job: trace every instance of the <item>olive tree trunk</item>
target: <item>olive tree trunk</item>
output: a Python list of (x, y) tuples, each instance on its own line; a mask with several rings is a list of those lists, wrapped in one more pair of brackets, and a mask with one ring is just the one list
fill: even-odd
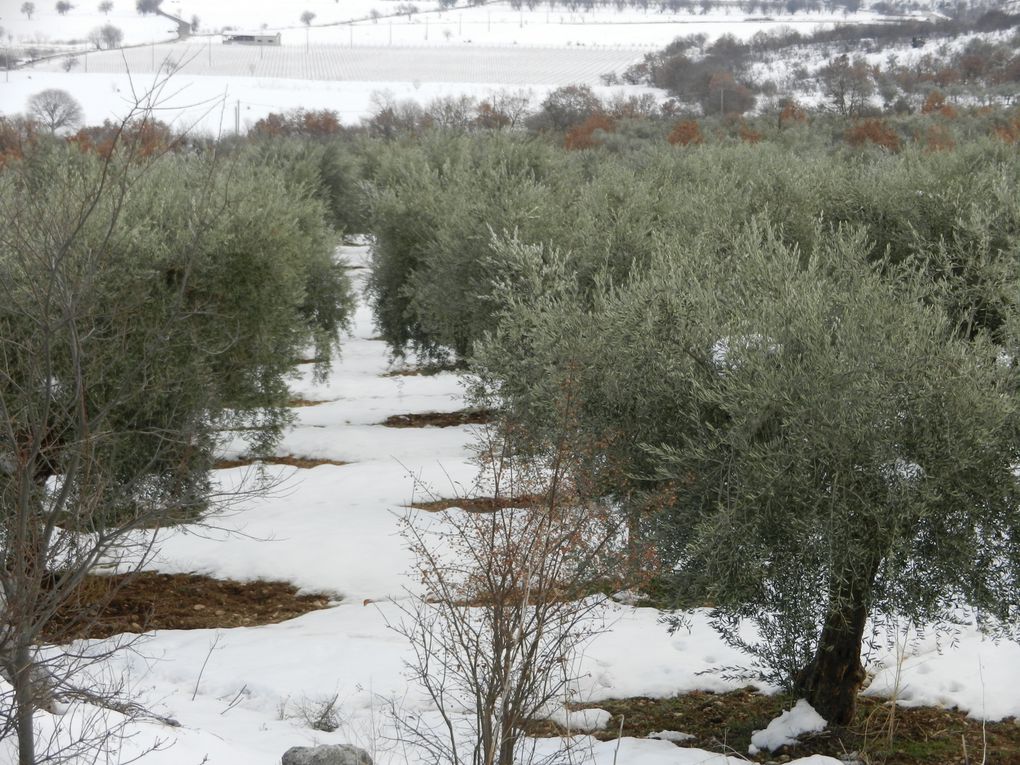
[(868, 563), (866, 571), (845, 572), (843, 577), (831, 587), (828, 612), (825, 617), (814, 657), (800, 672), (795, 683), (796, 689), (830, 725), (846, 726), (853, 721), (856, 711), (856, 700), (867, 676), (861, 660), (861, 651), (866, 623), (869, 615), (872, 587), (877, 574), (878, 562)]

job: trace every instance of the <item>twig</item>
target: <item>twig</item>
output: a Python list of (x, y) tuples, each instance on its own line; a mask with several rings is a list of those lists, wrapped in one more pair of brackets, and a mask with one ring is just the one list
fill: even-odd
[(247, 690), (247, 684), (244, 684), (229, 704), (220, 714), (224, 715), (240, 703), (240, 701), (246, 692)]
[(616, 743), (616, 746), (614, 750), (613, 761), (613, 765), (617, 765), (617, 759), (621, 743), (625, 719), (625, 715), (621, 714)]
[(203, 662), (195, 684), (191, 700), (193, 701), (196, 699), (202, 677), (212, 653), (217, 646), (220, 639), (221, 633), (217, 632), (211, 643), (206, 656)]

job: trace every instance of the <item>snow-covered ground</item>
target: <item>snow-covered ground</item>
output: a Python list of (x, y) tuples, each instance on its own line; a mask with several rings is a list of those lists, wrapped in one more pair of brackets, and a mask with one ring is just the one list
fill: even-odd
[[(710, 11), (667, 13), (608, 7), (572, 12), (561, 6), (516, 10), (507, 2), (440, 10), (436, 3), (417, 2), (418, 13), (395, 15), (399, 4), (388, 0), (308, 0), (299, 4), (229, 0), (167, 0), (164, 10), (188, 21), (199, 16), (199, 34), (178, 43), (173, 22), (162, 16), (138, 16), (130, 0), (116, 0), (108, 18), (98, 11), (98, 3), (79, 3), (65, 15), (58, 15), (51, 5), (40, 3), (31, 20), (19, 11), (21, 0), (0, 0), (0, 23), (8, 46), (20, 55), (45, 43), (57, 54), (3, 75), (0, 85), (0, 115), (22, 112), (29, 96), (45, 88), (64, 88), (84, 105), (87, 123), (121, 118), (160, 73), (177, 71), (159, 102), (158, 116), (180, 128), (191, 127), (210, 134), (243, 130), (269, 113), (299, 108), (334, 110), (349, 125), (372, 113), (379, 93), (425, 103), (439, 96), (467, 94), (482, 98), (499, 88), (530, 91), (536, 106), (551, 88), (572, 84), (598, 85), (603, 75), (619, 74), (650, 51), (659, 49), (680, 35), (704, 33), (710, 41), (726, 33), (743, 39), (782, 26), (805, 33), (824, 25), (867, 22), (881, 17), (866, 9), (852, 15), (827, 12), (749, 16), (733, 4), (722, 4)], [(88, 32), (107, 22), (123, 29), (126, 50), (88, 51)], [(282, 46), (223, 45), (224, 30), (280, 32)], [(316, 14), (309, 27), (299, 21), (304, 11)]]
[[(413, 580), (406, 576), (411, 561), (398, 536), (398, 519), (424, 482), (442, 496), (468, 492), (476, 474), (470, 454), (477, 432), (473, 427), (392, 429), (379, 424), (391, 414), (462, 409), (462, 388), (456, 375), (383, 376), (391, 367), (385, 345), (375, 338), (368, 309), (362, 306), (329, 379), (318, 385), (306, 375), (293, 382), (294, 395), (324, 404), (299, 408), (297, 422), (280, 444), (278, 454), (327, 458), (350, 463), (305, 469), (269, 468), (281, 483), (270, 497), (248, 501), (217, 521), (216, 529), (189, 527), (166, 532), (151, 567), (166, 572), (192, 571), (233, 579), (271, 578), (290, 581), (307, 590), (334, 594), (336, 605), (280, 624), (236, 629), (155, 632), (99, 667), (102, 676), (126, 681), (145, 705), (182, 723), (178, 729), (151, 723), (130, 723), (123, 746), (125, 758), (162, 741), (161, 748), (141, 760), (148, 765), (275, 765), (289, 746), (348, 742), (364, 747), (383, 765), (419, 761), (398, 744), (389, 713), (434, 715), (431, 705), (404, 677), (403, 664), (409, 654), (405, 639), (388, 627), (401, 619), (398, 603)], [(663, 697), (696, 689), (723, 691), (740, 686), (713, 669), (747, 663), (747, 658), (720, 641), (701, 612), (693, 615), (691, 630), (668, 634), (656, 610), (608, 603), (597, 613), (608, 629), (585, 648), (572, 698), (590, 702), (637, 695)], [(870, 659), (876, 676), (868, 693), (897, 697), (901, 703), (955, 705), (975, 716), (994, 719), (1020, 714), (1020, 647), (1011, 643), (994, 644), (969, 629), (956, 637), (956, 647), (941, 649), (934, 638), (910, 642)], [(620, 746), (576, 738), (576, 763), (645, 765), (734, 764), (742, 760), (676, 746), (670, 739), (682, 743), (683, 722), (651, 739), (624, 738)], [(314, 731), (302, 722), (302, 712), (337, 696), (340, 727), (334, 734)], [(39, 726), (49, 733), (59, 724), (73, 733), (75, 718), (39, 715)], [(605, 715), (593, 712), (570, 720), (580, 728), (604, 722)], [(812, 717), (801, 707), (783, 726), (803, 729)], [(349, 262), (364, 263), (366, 247), (344, 248)], [(218, 471), (223, 482), (239, 481), (243, 468)], [(801, 765), (835, 765), (835, 759), (817, 757), (798, 760)], [(759, 740), (766, 746), (782, 734), (779, 723)], [(556, 739), (538, 742), (540, 753), (564, 744)]]
[[(616, 49), (466, 49), (362, 48), (313, 47), (307, 58), (303, 48), (262, 48), (191, 44), (147, 46), (122, 53), (92, 53), (80, 57), (81, 67), (65, 74), (57, 61), (7, 73), (8, 82), (0, 78), (0, 114), (23, 112), (28, 97), (46, 88), (61, 88), (73, 94), (83, 107), (87, 125), (123, 118), (129, 109), (160, 82), (164, 83), (154, 98), (156, 116), (174, 126), (213, 135), (246, 129), (271, 112), (326, 109), (336, 112), (345, 124), (355, 124), (376, 111), (381, 100), (412, 100), (424, 104), (438, 97), (467, 95), (483, 99), (500, 90), (529, 94), (534, 109), (551, 89), (566, 84), (588, 84), (605, 97), (622, 88), (599, 86), (601, 74), (622, 70), (641, 57), (639, 52)], [(151, 72), (169, 61), (183, 63), (183, 70), (169, 79)], [(203, 72), (210, 56), (219, 70), (233, 74), (210, 75)], [(133, 64), (125, 74), (124, 58)], [(652, 89), (630, 88), (631, 93)]]
[(144, 16), (137, 13), (134, 0), (118, 0), (108, 15), (98, 11), (99, 0), (77, 3), (65, 14), (61, 15), (56, 11), (54, 2), (43, 0), (34, 3), (35, 10), (30, 18), (21, 11), (23, 0), (0, 0), (0, 26), (4, 31), (1, 45), (22, 47), (29, 46), (47, 47), (52, 45), (61, 47), (84, 48), (91, 31), (107, 24), (115, 26), (123, 32), (123, 42), (128, 45), (151, 41), (172, 39), (177, 35), (174, 23), (163, 17), (150, 15)]

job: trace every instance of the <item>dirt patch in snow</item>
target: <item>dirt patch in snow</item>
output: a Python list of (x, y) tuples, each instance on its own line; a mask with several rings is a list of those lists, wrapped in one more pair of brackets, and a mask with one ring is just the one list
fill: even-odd
[[(439, 364), (419, 367), (401, 367), (384, 372), (381, 376), (386, 377), (427, 376), (432, 376), (443, 373), (461, 371), (458, 367), (451, 365), (444, 365)], [(372, 338), (380, 341), (384, 338)]]
[(141, 572), (133, 575), (90, 575), (57, 614), (45, 636), (46, 641), (59, 642), (83, 638), (102, 638), (121, 633), (137, 633), (160, 629), (194, 629), (254, 626), (286, 621), (308, 612), (330, 606), (330, 596), (321, 594), (298, 594), (297, 588), (286, 582), (264, 581), (242, 582), (216, 579), (196, 574), (163, 574), (152, 572)]
[(469, 512), (481, 513), (494, 512), (501, 509), (533, 507), (544, 503), (547, 499), (542, 495), (529, 494), (516, 497), (482, 497), (439, 499), (429, 501), (413, 502), (408, 506), (430, 512), (437, 512), (456, 507)]
[[(988, 765), (1015, 765), (1020, 762), (1020, 724), (1014, 719), (984, 725), (957, 710), (928, 707), (895, 708), (895, 720), (891, 716), (892, 708), (886, 700), (861, 696), (853, 724), (843, 729), (830, 729), (804, 737), (800, 744), (750, 758), (747, 753), (751, 735), (796, 703), (796, 698), (781, 694), (766, 697), (751, 687), (729, 693), (692, 692), (668, 699), (635, 698), (601, 701), (587, 706), (605, 709), (613, 714), (605, 730), (592, 734), (603, 740), (615, 740), (623, 723), (623, 736), (644, 737), (657, 732), (678, 731), (694, 736), (680, 745), (745, 757), (754, 762), (783, 762), (817, 753), (844, 760), (850, 752), (857, 752), (856, 761), (873, 765), (952, 765), (984, 762)], [(528, 727), (533, 735), (555, 736), (565, 733), (554, 722), (534, 721)]]
[(275, 456), (277, 457), (227, 459), (217, 460), (213, 465), (213, 469), (224, 469), (251, 466), (259, 464), (283, 465), (303, 469), (308, 469), (324, 465), (343, 466), (351, 463), (337, 460), (288, 456)]
[(334, 402), (338, 399), (316, 400), (312, 400), (300, 398), (293, 398), (288, 401), (287, 406), (291, 408), (295, 408), (312, 407)]
[(493, 411), (485, 409), (470, 409), (451, 412), (433, 412), (414, 414), (394, 415), (386, 419), (382, 424), (387, 427), (401, 428), (446, 427), (469, 425), (482, 425), (490, 423), (493, 418)]

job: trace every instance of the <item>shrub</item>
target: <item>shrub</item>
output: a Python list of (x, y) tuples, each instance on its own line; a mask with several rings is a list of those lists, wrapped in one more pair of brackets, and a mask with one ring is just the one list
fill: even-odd
[(846, 142), (852, 146), (859, 147), (869, 143), (894, 152), (899, 150), (901, 144), (899, 135), (881, 119), (866, 119), (857, 122), (846, 132)]
[(700, 126), (696, 120), (684, 120), (676, 123), (667, 137), (668, 142), (673, 145), (687, 146), (701, 144), (704, 140)]
[(601, 141), (595, 137), (596, 130), (605, 133), (614, 132), (616, 127), (615, 121), (604, 115), (593, 115), (580, 124), (569, 129), (566, 133), (564, 143), (565, 149), (572, 150), (589, 149), (601, 145)]

